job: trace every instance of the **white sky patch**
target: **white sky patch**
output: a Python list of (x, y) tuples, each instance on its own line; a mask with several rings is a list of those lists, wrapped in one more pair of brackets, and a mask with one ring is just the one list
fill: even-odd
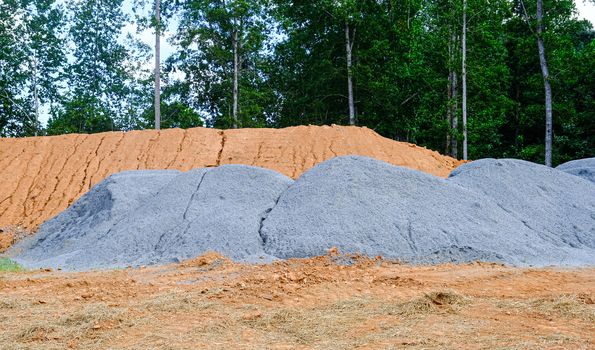
[(589, 20), (594, 27), (595, 25), (595, 3), (591, 0), (576, 0), (575, 3), (578, 12), (578, 16), (579, 18)]

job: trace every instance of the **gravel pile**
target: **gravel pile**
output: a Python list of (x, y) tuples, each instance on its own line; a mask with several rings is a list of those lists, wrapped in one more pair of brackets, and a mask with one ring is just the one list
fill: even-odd
[(581, 177), (595, 184), (595, 157), (591, 158), (587, 158), (572, 161), (559, 165), (556, 169), (566, 172), (573, 175)]
[[(474, 162), (461, 170), (459, 175), (446, 180), (365, 157), (350, 156), (336, 158), (319, 165), (302, 176), (284, 193), (265, 221), (261, 232), (265, 241), (265, 252), (280, 258), (305, 257), (323, 254), (328, 249), (335, 246), (344, 252), (383, 256), (418, 263), (465, 262), (477, 260), (496, 261), (517, 265), (575, 265), (595, 262), (595, 256), (592, 245), (595, 223), (595, 196), (592, 188), (581, 180), (541, 166), (516, 168), (514, 174), (500, 172), (486, 178), (486, 187), (497, 192), (497, 188), (490, 187), (493, 179), (506, 175), (499, 185), (504, 193), (518, 191), (518, 198), (509, 196), (510, 206), (504, 205), (488, 189), (484, 191), (470, 179), (487, 175), (475, 169), (484, 169), (483, 162)], [(523, 193), (554, 181), (558, 174), (558, 187), (549, 188), (536, 199)], [(543, 233), (538, 231), (551, 224), (553, 229), (568, 228), (556, 238), (549, 229)], [(554, 206), (543, 211), (538, 208), (540, 198)], [(579, 197), (580, 201), (566, 200), (561, 202), (560, 193)], [(536, 180), (536, 186), (520, 189), (532, 177)], [(575, 223), (568, 218), (575, 213), (579, 218)], [(544, 174), (552, 175), (551, 181), (543, 180)], [(557, 216), (554, 210), (562, 210)], [(575, 225), (574, 231), (567, 226)], [(564, 221), (556, 225), (556, 220)], [(525, 179), (518, 182), (517, 177)]]
[(195, 257), (209, 251), (216, 251), (238, 261), (269, 262), (278, 259), (310, 257), (324, 254), (334, 246), (344, 253), (359, 253), (417, 263), (471, 262), (476, 260), (500, 262), (515, 265), (595, 265), (595, 186), (581, 178), (525, 161), (484, 159), (460, 166), (446, 179), (361, 156), (345, 156), (335, 158), (315, 166), (296, 181), (270, 170), (242, 165), (197, 169), (182, 173), (175, 171), (132, 171), (113, 175), (95, 187), (64, 212), (43, 224), (35, 237), (17, 244), (9, 254), (18, 262), (28, 268), (49, 267), (70, 270), (83, 270), (169, 263)]
[[(135, 183), (133, 177), (145, 178), (159, 172), (149, 171), (139, 171), (113, 176), (101, 183), (67, 210), (44, 224), (32, 242), (18, 245), (12, 250), (23, 250), (14, 260), (27, 267), (50, 267), (68, 270), (86, 270), (96, 268), (110, 268), (174, 262), (197, 256), (211, 250), (217, 251), (234, 259), (255, 262), (273, 260), (263, 252), (259, 230), (262, 218), (293, 180), (271, 170), (240, 165), (226, 165), (221, 167), (198, 169), (172, 176), (173, 172), (164, 172), (169, 181), (157, 181), (150, 187), (143, 182)], [(94, 207), (109, 208), (111, 204), (113, 209), (106, 213), (93, 213)], [(128, 203), (109, 202), (115, 198), (120, 199), (125, 197), (130, 199)], [(88, 213), (82, 216), (78, 215), (79, 208), (88, 208)]]

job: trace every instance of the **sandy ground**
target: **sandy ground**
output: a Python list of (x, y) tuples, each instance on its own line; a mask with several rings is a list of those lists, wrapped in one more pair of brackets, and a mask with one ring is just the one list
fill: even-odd
[(295, 178), (318, 163), (340, 155), (356, 154), (366, 156), (444, 177), (461, 162), (430, 150), (408, 143), (399, 142), (384, 138), (368, 128), (336, 126), (300, 126), (284, 129), (251, 129), (221, 130), (205, 128), (133, 131), (129, 132), (112, 132), (89, 135), (67, 135), (48, 137), (14, 138), (0, 138), (0, 228), (19, 227), (34, 231), (39, 224), (61, 212), (92, 187), (110, 175), (119, 171), (141, 169), (175, 169), (186, 171), (193, 168), (210, 167), (226, 164), (239, 164), (252, 165), (271, 169)]
[(465, 265), (411, 266), (380, 260), (358, 259), (346, 266), (352, 260), (332, 254), (321, 258), (280, 262), (270, 265), (247, 265), (232, 263), (215, 254), (209, 254), (185, 263), (159, 267), (80, 273), (66, 273), (58, 271), (0, 272), (0, 349), (352, 349), (595, 349), (595, 268), (575, 269), (522, 269), (482, 263)]

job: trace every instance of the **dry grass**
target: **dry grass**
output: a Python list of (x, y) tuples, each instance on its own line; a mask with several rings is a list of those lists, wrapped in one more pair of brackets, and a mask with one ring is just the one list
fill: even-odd
[(115, 324), (119, 324), (125, 321), (125, 313), (122, 309), (107, 306), (105, 303), (98, 303), (94, 304), (91, 304), (74, 313), (67, 315), (60, 320), (60, 325), (68, 328), (89, 330), (88, 329), (94, 328), (98, 329), (99, 325), (106, 323)]
[(395, 305), (385, 305), (384, 308), (388, 314), (401, 316), (405, 318), (416, 318), (435, 313), (457, 313), (462, 307), (470, 302), (470, 298), (461, 295), (452, 291), (436, 291), (427, 293), (422, 296), (407, 302)]
[[(360, 329), (367, 321), (387, 319), (389, 324), (416, 319), (432, 314), (455, 313), (464, 305), (468, 303), (469, 298), (450, 291), (428, 293), (421, 297), (402, 303), (392, 303), (376, 298), (357, 298), (334, 303), (323, 307), (303, 309), (287, 308), (274, 310), (255, 319), (245, 320), (244, 324), (254, 329), (265, 331), (266, 336), (272, 341), (286, 341), (309, 346), (318, 345), (324, 348), (344, 348), (348, 343), (342, 344), (342, 339), (347, 339), (354, 329)], [(364, 344), (375, 339), (388, 331), (395, 332), (393, 325), (387, 325), (385, 329), (376, 329), (377, 335), (369, 331), (355, 343)], [(428, 344), (428, 339), (418, 339), (418, 344)], [(354, 346), (353, 339), (351, 339), (349, 345)]]
[(191, 266), (77, 274), (38, 271), (0, 274), (0, 350), (40, 349), (47, 350), (71, 348), (82, 349), (325, 349), (540, 349), (547, 348), (586, 349), (593, 348), (592, 326), (595, 322), (593, 300), (594, 270), (552, 271), (548, 270), (532, 271), (516, 270), (495, 266), (449, 266), (433, 268), (383, 265), (333, 267), (327, 260), (318, 259), (303, 266), (294, 262), (289, 270), (286, 265), (247, 266), (243, 265), (224, 265), (209, 272), (201, 260)]
[(254, 320), (247, 320), (243, 322), (252, 328), (264, 331), (274, 340), (290, 340), (299, 344), (309, 345), (334, 339), (334, 340), (346, 338), (346, 333), (351, 329), (359, 325), (366, 319), (377, 315), (378, 309), (374, 307), (373, 301), (365, 299), (353, 299), (332, 304), (325, 307), (310, 309), (302, 309), (288, 308), (273, 310)]
[(205, 300), (200, 294), (184, 292), (171, 292), (159, 295), (158, 295), (141, 304), (141, 308), (145, 309), (151, 312), (182, 312), (196, 310), (204, 310), (213, 307), (215, 303)]
[[(111, 307), (103, 303), (94, 303), (83, 307), (73, 312), (66, 312), (62, 317), (47, 317), (42, 310), (35, 310), (33, 317), (24, 319), (22, 324), (11, 334), (7, 332), (0, 337), (0, 343), (4, 342), (12, 344), (13, 348), (50, 349), (61, 348), (57, 344), (62, 344), (66, 341), (75, 344), (77, 348), (85, 348), (86, 344), (94, 348), (103, 341), (108, 339), (107, 331), (119, 328), (131, 320), (123, 309)], [(4, 305), (13, 308), (20, 307), (12, 303), (3, 301)]]
[(55, 329), (52, 325), (41, 323), (36, 323), (26, 327), (22, 330), (16, 335), (16, 339), (20, 342), (44, 341), (48, 340), (49, 335), (55, 331)]
[(540, 314), (546, 318), (550, 318), (559, 317), (569, 319), (577, 319), (582, 321), (595, 322), (595, 305), (587, 303), (584, 297), (574, 294), (565, 294), (554, 297), (548, 298), (531, 299), (524, 301), (501, 301), (497, 303), (498, 308), (513, 310), (517, 312), (535, 312)]

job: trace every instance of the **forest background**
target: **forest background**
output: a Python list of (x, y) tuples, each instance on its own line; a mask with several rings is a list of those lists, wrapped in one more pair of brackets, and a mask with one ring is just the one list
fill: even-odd
[[(543, 39), (551, 87), (553, 123), (553, 165), (576, 158), (595, 157), (595, 32), (590, 22), (577, 17), (577, 3), (571, 0), (321, 0), (301, 1), (275, 0), (163, 0), (159, 2), (111, 0), (0, 0), (0, 137), (15, 137), (155, 128), (155, 110), (159, 110), (160, 128), (205, 126), (221, 128), (244, 127), (282, 127), (306, 124), (350, 124), (368, 127), (389, 138), (415, 143), (462, 159), (465, 140), (470, 159), (486, 157), (513, 157), (539, 162), (544, 161), (546, 132), (544, 82), (536, 38)], [(154, 69), (156, 48), (139, 39), (148, 32), (158, 36), (166, 51)], [(155, 108), (155, 81), (159, 82), (159, 109)], [(542, 22), (536, 17), (538, 1), (544, 9)], [(155, 17), (158, 4), (161, 16)]]

